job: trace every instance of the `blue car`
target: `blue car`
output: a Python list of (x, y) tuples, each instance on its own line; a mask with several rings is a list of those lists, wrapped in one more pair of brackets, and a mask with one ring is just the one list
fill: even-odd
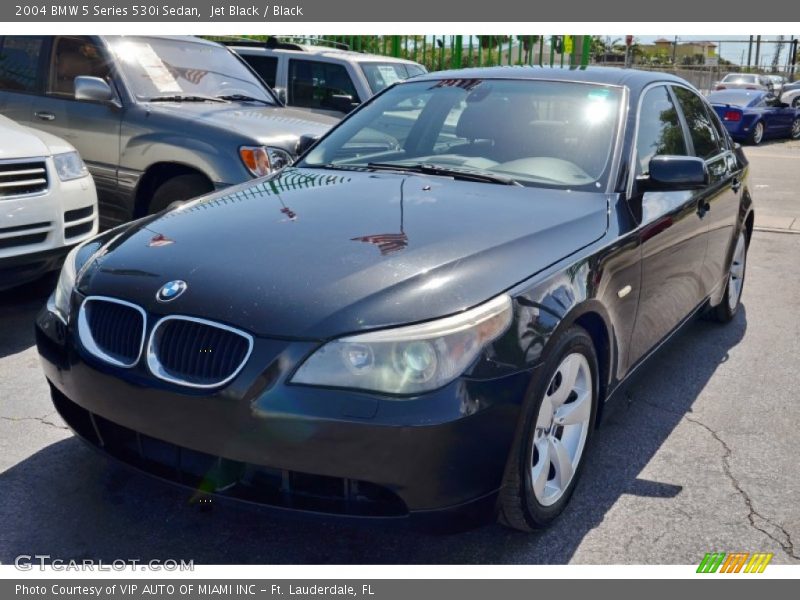
[(731, 89), (712, 92), (707, 98), (717, 113), (730, 134), (735, 140), (756, 145), (766, 138), (783, 138), (800, 139), (800, 108), (789, 106), (780, 102), (778, 98), (767, 92), (758, 90)]

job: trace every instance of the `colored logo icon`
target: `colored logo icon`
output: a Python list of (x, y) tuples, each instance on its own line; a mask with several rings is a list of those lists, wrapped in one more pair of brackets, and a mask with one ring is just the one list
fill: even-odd
[(163, 285), (158, 291), (156, 295), (157, 302), (168, 302), (174, 300), (184, 293), (188, 287), (187, 282), (180, 280), (174, 280)]
[(731, 553), (715, 552), (717, 553), (706, 553), (695, 572), (700, 573), (763, 573), (769, 563), (774, 555), (771, 553), (749, 553), (745, 552)]

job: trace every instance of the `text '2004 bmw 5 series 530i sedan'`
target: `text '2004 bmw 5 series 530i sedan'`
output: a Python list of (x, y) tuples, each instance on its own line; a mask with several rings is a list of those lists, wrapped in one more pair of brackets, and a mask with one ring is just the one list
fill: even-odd
[(365, 517), (465, 515), (492, 507), (502, 523), (525, 531), (549, 524), (571, 497), (603, 404), (626, 377), (683, 323), (700, 310), (725, 323), (738, 311), (753, 220), (747, 162), (704, 99), (682, 80), (663, 74), (611, 69), (494, 68), (429, 74), (393, 86), (366, 103), (281, 172), (111, 230), (76, 248), (67, 259), (57, 288), (37, 322), (38, 346), (57, 410), (77, 434), (106, 453), (153, 474), (200, 490), (287, 509)]

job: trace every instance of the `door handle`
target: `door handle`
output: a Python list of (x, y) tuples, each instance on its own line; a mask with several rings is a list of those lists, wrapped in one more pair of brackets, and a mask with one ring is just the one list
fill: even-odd
[(52, 121), (56, 118), (54, 114), (50, 112), (42, 111), (38, 111), (40, 112), (35, 112), (35, 116), (39, 119), (45, 121)]
[(734, 177), (731, 184), (731, 188), (734, 193), (737, 193), (741, 187), (742, 183), (740, 179), (738, 177)]
[(705, 199), (701, 199), (698, 204), (697, 213), (700, 218), (702, 218), (710, 211), (711, 205)]

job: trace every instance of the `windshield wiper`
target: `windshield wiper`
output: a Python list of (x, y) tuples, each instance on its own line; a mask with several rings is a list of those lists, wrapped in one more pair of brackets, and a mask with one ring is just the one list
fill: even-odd
[(227, 100), (218, 97), (199, 95), (174, 95), (170, 96), (160, 96), (148, 98), (147, 101), (152, 102), (208, 102), (227, 103)]
[(429, 175), (450, 177), (460, 180), (473, 181), (506, 185), (521, 186), (519, 182), (511, 178), (484, 172), (480, 172), (427, 163), (421, 163), (408, 165), (404, 164), (392, 163), (371, 162), (366, 165), (369, 169), (383, 170), (390, 170), (405, 171)]
[(227, 101), (240, 102), (259, 102), (271, 106), (275, 106), (275, 104), (265, 99), (253, 97), (248, 95), (240, 94), (232, 94), (228, 95), (224, 95), (216, 96), (216, 98)]

